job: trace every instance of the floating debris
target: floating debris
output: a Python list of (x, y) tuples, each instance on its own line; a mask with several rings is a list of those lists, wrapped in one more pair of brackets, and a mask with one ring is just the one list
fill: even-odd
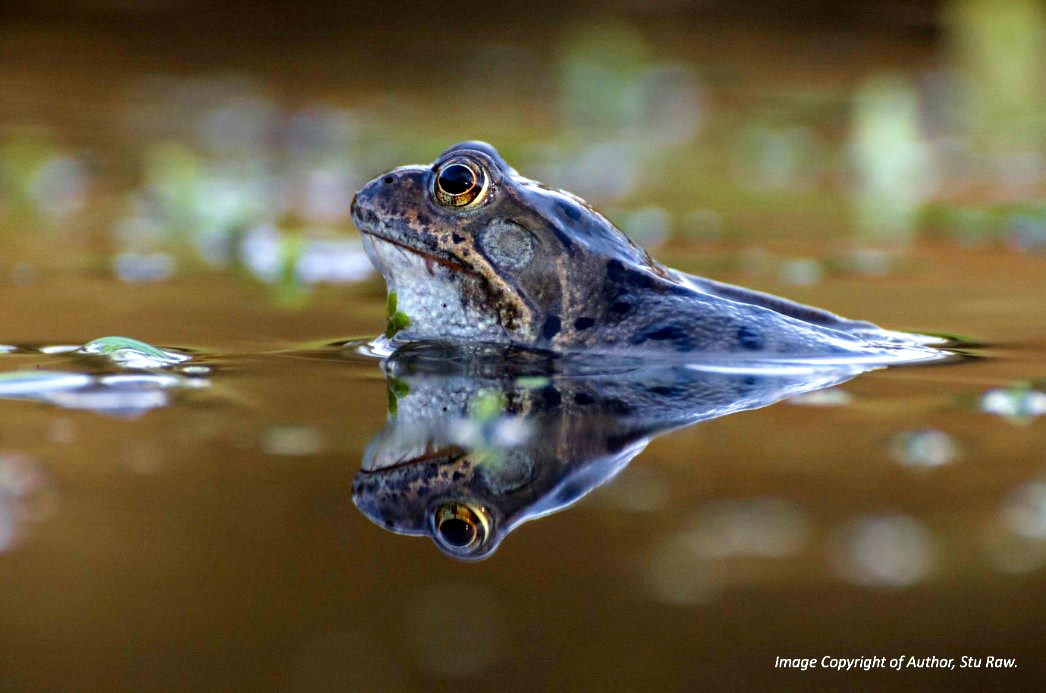
[(155, 368), (161, 368), (182, 363), (190, 358), (186, 355), (160, 349), (141, 341), (126, 337), (118, 336), (110, 336), (97, 339), (85, 345), (81, 353), (103, 356), (122, 367), (146, 369)]
[(896, 461), (903, 465), (911, 467), (939, 467), (953, 462), (958, 458), (960, 450), (958, 445), (951, 436), (941, 431), (932, 429), (903, 432), (895, 435), (890, 444), (891, 454)]

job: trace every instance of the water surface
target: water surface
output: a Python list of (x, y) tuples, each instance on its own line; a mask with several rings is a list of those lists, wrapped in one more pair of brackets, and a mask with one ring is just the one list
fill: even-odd
[[(559, 32), (502, 29), (532, 24), (490, 11), (468, 32), (451, 16), (423, 28), (379, 10), (313, 23), (189, 21), (109, 9), (82, 19), (54, 10), (0, 14), (0, 498), (0, 678), (8, 688), (188, 688), (405, 689), (443, 687), (610, 689), (836, 685), (1029, 686), (1042, 680), (1046, 553), (1046, 274), (1042, 258), (1041, 157), (1006, 113), (1042, 112), (1032, 84), (1010, 89), (1003, 76), (1035, 74), (1043, 62), (1021, 52), (1020, 17), (1038, 17), (1032, 3), (950, 3), (947, 16), (916, 2), (802, 23), (716, 10), (708, 17), (623, 11), (609, 24), (565, 8)], [(346, 206), (357, 186), (389, 166), (428, 160), (454, 141), (476, 137), (492, 140), (525, 173), (585, 195), (666, 264), (900, 329), (962, 336), (961, 358), (920, 365), (798, 373), (625, 372), (554, 375), (454, 363), (388, 366), (343, 344), (373, 338), (386, 326), (384, 287), (362, 259)], [(418, 515), (379, 504), (365, 474), (453, 447), (489, 455), (478, 482), (504, 496), (534, 491), (506, 505), (496, 550), (460, 561), (426, 539)], [(774, 670), (776, 656), (1016, 656), (1016, 671), (804, 672)], [(1007, 18), (1011, 49), (996, 54), (983, 30), (1003, 5), (1028, 10)], [(85, 344), (122, 334), (163, 350), (114, 360), (119, 343)], [(1003, 114), (951, 100), (969, 92), (981, 106), (999, 102), (993, 84), (1014, 97)], [(950, 88), (955, 77), (980, 76), (968, 92)], [(994, 74), (1000, 55), (1025, 67)]]

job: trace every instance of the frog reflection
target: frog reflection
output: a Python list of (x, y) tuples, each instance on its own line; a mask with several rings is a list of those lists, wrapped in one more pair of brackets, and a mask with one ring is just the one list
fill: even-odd
[(790, 396), (839, 384), (874, 366), (749, 364), (742, 369), (711, 363), (653, 367), (639, 363), (587, 362), (584, 370), (530, 360), (505, 359), (503, 354), (454, 361), (431, 346), (398, 351), (385, 365), (390, 394), (390, 423), (370, 444), (353, 485), (353, 501), (369, 519), (393, 532), (431, 536), (441, 550), (459, 560), (482, 560), (490, 555), (509, 532), (521, 523), (563, 509), (617, 474), (658, 434), (731, 413), (766, 406)]

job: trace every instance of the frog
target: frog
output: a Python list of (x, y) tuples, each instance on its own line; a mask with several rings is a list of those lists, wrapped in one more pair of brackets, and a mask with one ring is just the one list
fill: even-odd
[(351, 200), (351, 217), (362, 235), (364, 250), (385, 281), (390, 302), (397, 309), (388, 334), (399, 343), (423, 340), (443, 340), (461, 344), (492, 343), (557, 352), (592, 352), (671, 355), (694, 354), (871, 357), (906, 349), (921, 350), (933, 339), (884, 329), (868, 321), (853, 320), (773, 295), (678, 271), (663, 265), (580, 197), (520, 175), (490, 143), (468, 140), (444, 150), (431, 165), (406, 165), (387, 171), (364, 185)]
[(654, 437), (720, 417), (772, 405), (781, 400), (841, 384), (879, 365), (826, 363), (814, 368), (771, 369), (752, 367), (724, 372), (716, 362), (684, 363), (649, 360), (586, 359), (581, 367), (544, 364), (490, 344), (475, 350), (466, 358), (457, 358), (453, 343), (420, 342), (404, 345), (383, 363), (390, 396), (390, 414), (386, 426), (370, 441), (352, 485), (352, 502), (367, 518), (384, 529), (399, 534), (428, 536), (443, 553), (458, 561), (473, 562), (489, 558), (508, 535), (524, 523), (567, 509), (623, 471)]

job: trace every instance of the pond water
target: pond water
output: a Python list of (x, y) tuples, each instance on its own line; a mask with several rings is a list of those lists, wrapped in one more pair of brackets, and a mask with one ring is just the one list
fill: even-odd
[[(443, 686), (610, 688), (839, 684), (1012, 685), (1042, 682), (1046, 554), (1046, 271), (1042, 248), (1042, 174), (967, 180), (938, 156), (935, 188), (914, 198), (878, 183), (861, 192), (862, 173), (922, 177), (903, 154), (844, 170), (847, 132), (890, 112), (903, 118), (867, 127), (921, 151), (940, 145), (937, 131), (905, 135), (906, 98), (932, 104), (934, 89), (896, 74), (932, 75), (948, 41), (911, 18), (878, 28), (869, 88), (861, 49), (828, 43), (838, 60), (819, 68), (803, 42), (838, 34), (832, 25), (750, 27), (727, 13), (710, 28), (640, 17), (582, 34), (470, 46), (492, 69), (444, 94), (434, 87), (450, 51), (420, 41), (385, 64), (369, 50), (404, 36), (366, 15), (371, 31), (344, 37), (296, 26), (299, 43), (240, 26), (236, 38), (267, 36), (286, 58), (277, 65), (244, 43), (210, 40), (202, 54), (181, 62), (182, 28), (148, 46), (137, 30), (164, 16), (105, 16), (79, 24), (44, 13), (2, 23), (1, 55), (0, 168), (7, 174), (0, 240), (0, 678), (11, 687), (392, 689)], [(521, 170), (588, 196), (664, 263), (899, 329), (961, 337), (944, 360), (906, 365), (598, 364), (549, 371), (546, 364), (457, 358), (437, 348), (406, 350), (383, 362), (365, 345), (386, 326), (384, 286), (363, 261), (345, 206), (356, 186), (390, 165), (424, 161), (466, 136), (502, 142)], [(1016, 670), (788, 671), (773, 668), (776, 657), (1016, 657)], [(350, 51), (323, 75), (306, 67), (334, 45)], [(651, 129), (630, 95), (668, 105)], [(607, 45), (622, 47), (641, 75), (604, 61)], [(852, 123), (853, 92), (874, 104)], [(342, 134), (354, 144), (336, 157), (323, 153)], [(774, 51), (792, 51), (799, 66), (780, 65)], [(745, 49), (754, 34), (766, 39), (756, 56)]]

